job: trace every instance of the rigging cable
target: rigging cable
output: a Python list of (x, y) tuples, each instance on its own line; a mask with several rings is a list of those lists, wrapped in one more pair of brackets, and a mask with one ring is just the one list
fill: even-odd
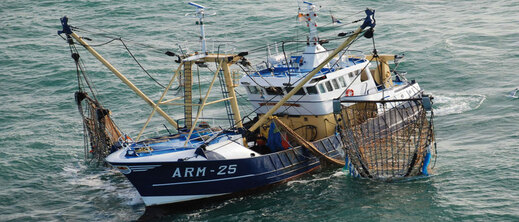
[[(244, 99), (245, 97), (245, 102), (246, 101), (248, 102), (247, 98), (246, 97), (248, 97), (242, 94), (237, 91), (234, 92), (239, 95), (239, 98)], [(204, 68), (207, 68), (211, 73), (215, 73), (214, 72), (211, 68), (207, 67)], [(246, 106), (248, 110), (246, 111), (249, 112), (249, 110), (252, 114), (254, 111)], [(242, 119), (242, 123), (243, 121), (243, 119), (246, 117), (250, 119), (248, 116), (249, 115), (251, 114), (249, 114), (245, 116)], [(234, 127), (237, 125), (235, 124), (230, 127)], [(239, 67), (243, 69), (241, 66)], [(244, 72), (246, 73), (245, 69)]]
[[(94, 32), (81, 28), (73, 27), (77, 30), (83, 30), (83, 31), (109, 38), (111, 38), (112, 39), (108, 41), (103, 43), (90, 45), (93, 47), (101, 46), (106, 45), (112, 42), (117, 40), (121, 42), (124, 47), (129, 54), (141, 69), (158, 85), (164, 89), (166, 88), (164, 85), (159, 82), (144, 68), (131, 51), (121, 37), (113, 37), (112, 35), (106, 34), (107, 32), (102, 33), (98, 33)], [(141, 43), (132, 41), (130, 40), (125, 40), (127, 41), (135, 43), (133, 44), (141, 45), (154, 50), (161, 53), (161, 55), (164, 51), (165, 50), (157, 48), (151, 45)], [(83, 36), (84, 39), (89, 40), (91, 41), (92, 39), (84, 37)], [(184, 55), (184, 53), (181, 47), (180, 50)], [(98, 29), (102, 31), (104, 30)]]
[(290, 68), (287, 58), (284, 45), (285, 45), (285, 43), (283, 40), (282, 44), (282, 48), (285, 61), (287, 68), (288, 75), (289, 79), (288, 81), (288, 85), (291, 86), (291, 77)]
[[(350, 48), (350, 46), (360, 38), (360, 34), (356, 39), (351, 42), (343, 51), (343, 54), (340, 56), (342, 57), (346, 51)], [(353, 82), (353, 80), (351, 84), (346, 87), (345, 91), (343, 91), (339, 97), (342, 96)], [(302, 78), (297, 79), (295, 83), (296, 83), (303, 79), (305, 76), (300, 77)], [(299, 102), (304, 96), (301, 96), (300, 98), (295, 101), (295, 103)], [(284, 108), (286, 109), (282, 111), (284, 112), (286, 111), (291, 107), (286, 107), (288, 108)], [(305, 109), (311, 113), (308, 109), (305, 108)], [(358, 77), (357, 75), (356, 79)], [(338, 59), (336, 62), (337, 63)]]
[[(105, 156), (120, 139), (124, 134), (118, 125), (109, 116), (108, 119), (101, 118), (111, 114), (108, 110), (103, 108), (96, 95), (97, 91), (94, 86), (90, 81), (85, 70), (85, 64), (81, 58), (72, 38), (68, 34), (66, 41), (68, 42), (71, 55), (75, 62), (78, 85), (78, 90), (75, 94), (75, 98), (79, 112), (83, 121), (83, 131), (85, 159), (89, 164), (95, 159), (97, 159), (97, 164), (101, 163)], [(92, 94), (91, 98), (85, 91), (85, 85), (87, 86)], [(87, 160), (88, 153), (92, 153), (90, 160)], [(89, 144), (91, 148), (89, 152), (88, 150)], [(87, 105), (89, 107), (84, 107), (83, 105)]]
[[(199, 95), (199, 100), (198, 104), (201, 104), (202, 102), (202, 94), (201, 87), (200, 78), (200, 74), (198, 64), (197, 67), (197, 77), (198, 81)], [(204, 116), (203, 110), (202, 109), (201, 113), (202, 119)], [(201, 106), (198, 106), (198, 110), (200, 110)]]
[[(254, 82), (255, 82), (257, 86), (261, 88), (266, 89), (266, 87), (263, 87), (258, 84), (248, 73), (249, 72), (245, 71), (241, 65), (239, 65), (244, 71), (247, 76)], [(256, 108), (250, 113), (244, 116), (245, 117), (250, 118), (249, 116), (253, 114), (262, 107), (260, 106), (257, 107), (259, 108)], [(274, 99), (280, 95), (274, 95), (273, 97), (268, 100), (263, 100), (264, 103), (268, 103), (272, 101)], [(272, 85), (269, 82), (264, 79), (267, 83), (267, 84)], [(259, 76), (262, 78), (264, 78), (261, 75)]]
[[(112, 42), (121, 39), (119, 38), (114, 38), (106, 42), (98, 44), (90, 44), (91, 47), (97, 47), (106, 45)], [(82, 38), (90, 41), (92, 40), (92, 39), (84, 37)]]
[[(345, 49), (344, 51), (348, 51), (346, 50), (349, 49), (350, 46), (361, 37), (358, 37), (350, 43)], [(307, 76), (303, 76), (301, 77), (294, 82), (294, 84), (300, 81), (306, 77)]]
[[(265, 87), (260, 86), (249, 74), (240, 64), (238, 64), (239, 66), (252, 81), (256, 83), (256, 85), (260, 87), (265, 89)], [(259, 108), (256, 108), (250, 113), (244, 116), (245, 117), (250, 118), (249, 116), (253, 114), (262, 107), (260, 106), (257, 107)], [(356, 41), (360, 38), (360, 34), (354, 41), (352, 41), (346, 49), (346, 50)], [(267, 101), (264, 103), (267, 103), (271, 101), (277, 97), (277, 95), (275, 95)], [(298, 82), (304, 78), (304, 76), (302, 76), (294, 82), (294, 84)], [(303, 97), (302, 95), (300, 98), (296, 100), (296, 102), (300, 101)], [(287, 111), (289, 107), (288, 107), (284, 109), (286, 110), (281, 111), (283, 112)], [(271, 85), (265, 78), (264, 80), (270, 85)], [(347, 35), (347, 37), (351, 36), (351, 34), (349, 35)], [(259, 73), (256, 69), (255, 72)], [(260, 48), (265, 48), (265, 46), (264, 46)], [(262, 78), (263, 78), (261, 75), (259, 76)], [(312, 112), (307, 109), (307, 111)], [(345, 93), (345, 92), (346, 91), (342, 92)], [(268, 48), (268, 45), (267, 46)]]
[[(99, 32), (95, 32), (87, 29), (75, 27), (74, 26), (75, 30), (93, 34), (93, 35), (97, 35), (114, 40), (117, 40), (121, 38), (119, 35), (115, 34), (106, 34), (110, 32), (108, 32), (98, 27), (93, 27), (91, 28), (99, 30)], [(159, 48), (154, 45), (149, 44), (145, 44), (140, 42), (129, 40), (127, 38), (126, 42), (130, 42), (136, 45), (139, 45), (144, 47), (148, 49), (152, 49), (152, 50), (161, 54), (163, 54), (165, 50), (163, 48)], [(104, 45), (108, 43), (103, 43), (105, 44), (101, 44), (99, 45)], [(95, 45), (90, 45), (93, 46), (97, 46)], [(88, 39), (86, 40), (90, 40), (92, 39)]]
[[(229, 127), (230, 126), (234, 127), (237, 123), (233, 120), (235, 119), (233, 118), (228, 118), (232, 116), (231, 115), (234, 117), (234, 115), (231, 110), (230, 104), (228, 100), (225, 100), (224, 102), (224, 106), (225, 106), (228, 119), (229, 123)], [(223, 90), (228, 90), (223, 88), (225, 84), (222, 80), (221, 76), (223, 72), (223, 67), (222, 67), (218, 70), (218, 77), (220, 84), (222, 95), (223, 99), (224, 98), (228, 97), (228, 92)], [(220, 53), (219, 55), (221, 44), (219, 44), (217, 48), (217, 58), (215, 62), (215, 67), (217, 70), (219, 66), (218, 63), (220, 60)]]
[(122, 38), (117, 39), (121, 42), (129, 54), (139, 66), (154, 82), (160, 86), (165, 89), (166, 87), (160, 83), (154, 78), (150, 75), (148, 71), (142, 66), (133, 54), (129, 49), (122, 39)]
[(78, 81), (78, 91), (84, 92), (83, 91), (84, 86), (82, 86), (83, 81), (80, 80), (84, 78), (84, 84), (86, 84), (87, 85), (95, 100), (98, 101), (98, 99), (96, 95), (97, 94), (97, 90), (96, 90), (94, 85), (92, 84), (91, 83), (84, 69), (85, 66), (83, 61), (79, 55), (79, 52), (75, 46), (72, 39), (70, 38), (69, 46), (72, 58), (73, 58), (76, 64), (76, 69)]
[[(339, 37), (335, 36), (332, 38), (330, 38), (322, 37), (331, 41), (345, 38), (349, 37), (354, 33), (351, 31), (349, 32), (347, 32), (346, 35), (338, 36)], [(249, 52), (253, 52), (262, 51), (268, 47), (272, 46), (277, 43), (272, 43), (270, 44), (265, 45), (267, 46), (262, 46), (249, 50)], [(284, 42), (288, 42), (286, 43), (295, 42), (302, 42), (306, 43), (308, 41), (304, 40), (297, 40), (297, 38), (288, 38), (284, 40), (281, 41)], [(356, 23), (362, 21), (366, 19), (364, 18), (360, 18), (349, 23), (345, 23), (337, 26), (343, 26)], [(356, 14), (363, 12), (365, 11), (360, 11)], [(324, 27), (328, 25), (324, 25), (320, 27)], [(351, 16), (350, 16), (346, 18), (353, 17)]]

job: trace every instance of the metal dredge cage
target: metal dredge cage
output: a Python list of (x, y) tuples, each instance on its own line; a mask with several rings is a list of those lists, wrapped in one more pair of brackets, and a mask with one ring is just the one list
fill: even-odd
[(347, 154), (346, 167), (351, 175), (377, 179), (392, 179), (427, 174), (428, 167), (431, 155), (435, 154), (436, 148), (430, 145), (434, 143), (434, 138), (432, 102), (428, 95), (420, 98), (397, 100), (365, 101), (350, 101), (344, 100), (335, 102), (336, 116), (337, 120), (340, 124), (341, 137), (345, 145)]

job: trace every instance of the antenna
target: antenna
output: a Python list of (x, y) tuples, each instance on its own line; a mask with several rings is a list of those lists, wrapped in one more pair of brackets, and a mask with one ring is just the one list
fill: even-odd
[(307, 25), (308, 28), (309, 26), (309, 44), (313, 45), (317, 45), (319, 41), (317, 29), (317, 22), (316, 24), (317, 13), (315, 12), (319, 11), (313, 3), (305, 1), (302, 2), (307, 5), (307, 12), (305, 15), (303, 12), (303, 17), (305, 18)]
[(195, 17), (199, 18), (200, 31), (201, 49), (202, 53), (206, 53), (206, 42), (204, 28), (203, 19), (205, 16), (204, 9), (205, 7), (201, 5), (191, 2), (188, 3), (188, 4), (196, 7), (196, 10)]

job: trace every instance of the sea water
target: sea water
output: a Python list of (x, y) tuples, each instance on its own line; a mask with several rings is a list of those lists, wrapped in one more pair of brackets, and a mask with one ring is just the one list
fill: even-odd
[[(412, 221), (519, 221), (519, 100), (508, 95), (519, 85), (517, 68), (519, 64), (519, 3), (515, 1), (492, 0), (472, 1), (413, 1), (405, 0), (383, 1), (342, 1), (322, 0), (313, 2), (320, 8), (318, 23), (321, 38), (335, 38), (339, 32), (353, 31), (359, 24), (350, 22), (363, 17), (362, 10), (368, 7), (376, 9), (375, 45), (379, 53), (404, 53), (407, 59), (397, 69), (408, 72), (407, 78), (416, 80), (434, 98), (436, 139), (438, 143), (438, 159), (431, 161), (435, 166), (431, 177), (391, 183), (366, 180), (349, 177), (339, 169), (329, 169), (305, 176), (262, 193), (215, 203), (202, 208), (161, 215), (161, 220), (198, 221)], [(55, 33), (61, 29), (59, 18), (66, 14), (81, 36), (92, 38), (91, 44), (100, 44), (120, 36), (153, 77), (164, 84), (168, 81), (176, 64), (174, 58), (164, 55), (164, 51), (197, 51), (199, 27), (195, 25), (195, 18), (184, 15), (195, 10), (184, 1), (51, 1), (5, 0), (0, 3), (0, 221), (126, 221), (139, 219), (145, 213), (145, 207), (137, 192), (120, 172), (84, 162), (82, 125), (72, 94), (77, 90), (76, 71), (67, 43)], [(267, 54), (265, 49), (253, 50), (275, 41), (306, 39), (306, 24), (296, 22), (297, 9), (304, 6), (294, 1), (252, 1), (205, 0), (196, 2), (207, 7), (207, 13), (217, 13), (206, 18), (206, 34), (209, 39), (232, 41), (224, 43), (208, 42), (208, 48), (225, 52), (250, 51), (250, 60), (259, 62)], [(102, 103), (113, 112), (113, 119), (124, 132), (135, 136), (143, 125), (151, 109), (83, 49), (77, 46)], [(161, 90), (135, 63), (118, 41), (95, 48), (155, 101), (160, 97)], [(155, 117), (145, 136), (155, 136), (166, 132), (161, 117)], [(362, 38), (352, 46), (369, 54), (374, 47), (371, 40)], [(209, 107), (204, 113), (205, 117), (222, 116), (221, 107)], [(342, 21), (342, 25), (331, 24), (330, 13)], [(200, 72), (201, 80), (211, 79), (210, 72)], [(243, 115), (252, 110), (244, 108)], [(171, 112), (178, 112), (173, 108), (166, 108)]]

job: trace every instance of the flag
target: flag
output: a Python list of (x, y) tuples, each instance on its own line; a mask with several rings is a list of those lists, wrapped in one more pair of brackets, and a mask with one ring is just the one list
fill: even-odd
[(287, 149), (292, 146), (287, 142), (286, 135), (282, 135), (279, 129), (275, 124), (273, 120), (270, 125), (267, 142), (267, 145), (273, 153), (274, 152), (281, 151)]

